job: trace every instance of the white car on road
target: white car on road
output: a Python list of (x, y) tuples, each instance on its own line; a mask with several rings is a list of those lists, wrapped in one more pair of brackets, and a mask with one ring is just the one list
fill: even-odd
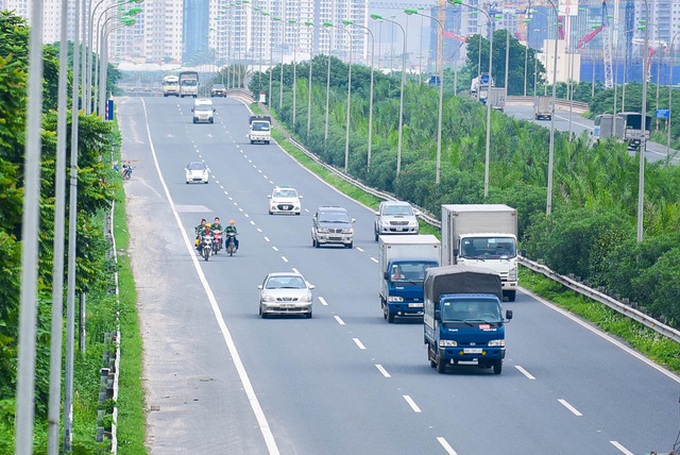
[(185, 169), (185, 178), (187, 184), (192, 183), (202, 183), (207, 184), (209, 177), (209, 170), (206, 164), (200, 161), (195, 161), (188, 164)]
[(269, 198), (269, 203), (268, 214), (274, 214), (291, 213), (299, 216), (301, 212), (301, 204), (300, 200), (303, 196), (298, 195), (297, 191), (293, 188), (286, 186), (276, 186)]
[(302, 315), (308, 318), (312, 318), (312, 295), (311, 291), (315, 287), (308, 283), (300, 273), (290, 272), (278, 272), (267, 274), (262, 283), (258, 288), (260, 290), (259, 303), (259, 314), (262, 318), (266, 318), (271, 315)]

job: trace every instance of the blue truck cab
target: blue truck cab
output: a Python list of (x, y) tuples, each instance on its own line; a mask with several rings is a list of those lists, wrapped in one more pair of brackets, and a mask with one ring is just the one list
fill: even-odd
[(426, 273), (424, 288), (424, 341), (427, 346), (428, 357), (431, 367), (436, 368), (439, 373), (444, 373), (447, 366), (470, 363), (481, 368), (492, 368), (494, 374), (500, 374), (506, 351), (505, 342), (505, 324), (513, 317), (512, 310), (507, 310), (503, 316), (502, 304), (502, 288), (500, 276), (492, 270), (464, 265), (455, 265), (428, 269)]
[(386, 288), (383, 304), (384, 309), (383, 313), (388, 322), (393, 322), (395, 317), (410, 318), (414, 317), (422, 318), (424, 302), (423, 293), (423, 283), (426, 270), (439, 266), (438, 261), (432, 259), (414, 258), (397, 258), (389, 261), (383, 277)]

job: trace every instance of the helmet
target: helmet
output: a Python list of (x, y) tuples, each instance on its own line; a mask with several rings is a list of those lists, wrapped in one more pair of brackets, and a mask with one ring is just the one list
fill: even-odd
[(230, 220), (229, 223), (231, 225), (235, 225), (235, 221), (234, 220)]
[(206, 223), (205, 227), (210, 228), (211, 226), (211, 224), (210, 223)]

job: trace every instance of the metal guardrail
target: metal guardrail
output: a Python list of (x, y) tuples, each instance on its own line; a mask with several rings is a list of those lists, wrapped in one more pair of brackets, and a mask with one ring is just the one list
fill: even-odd
[[(587, 286), (571, 278), (560, 275), (543, 265), (519, 256), (519, 263), (533, 271), (541, 274), (585, 296), (597, 301), (622, 314), (677, 342), (680, 342), (680, 331), (673, 328), (645, 314), (641, 311)], [(280, 129), (290, 142), (311, 159), (324, 168), (335, 173), (338, 177), (379, 198), (387, 200), (397, 200), (392, 194), (375, 189), (347, 175), (341, 170), (324, 162), (317, 156), (308, 150), (294, 138), (286, 133), (284, 129)], [(441, 221), (421, 208), (417, 207), (420, 212), (420, 216), (424, 221), (433, 226), (441, 229)], [(264, 111), (268, 110), (261, 106)], [(273, 120), (276, 125), (276, 120)]]
[(636, 321), (677, 342), (680, 342), (680, 331), (677, 330), (647, 315), (643, 312), (631, 306), (621, 302), (600, 291), (593, 289), (574, 279), (558, 274), (546, 266), (519, 256), (519, 263), (533, 271), (541, 274), (587, 297), (597, 301), (622, 314)]
[[(505, 99), (508, 104), (533, 105), (534, 101), (534, 97), (513, 96), (509, 96)], [(571, 104), (573, 111), (578, 113), (582, 113), (586, 112), (589, 108), (588, 103), (583, 102), (573, 101)], [(566, 100), (558, 99), (556, 101), (555, 108), (561, 110), (570, 110), (570, 102)]]

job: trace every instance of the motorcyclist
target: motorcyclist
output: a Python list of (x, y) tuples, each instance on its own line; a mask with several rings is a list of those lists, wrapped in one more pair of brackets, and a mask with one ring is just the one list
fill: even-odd
[(206, 219), (201, 219), (201, 221), (199, 225), (195, 227), (196, 238), (195, 241), (196, 249), (200, 251), (200, 241), (201, 237), (205, 234), (206, 226), (207, 222)]
[(226, 235), (228, 235), (232, 233), (235, 234), (234, 239), (236, 250), (237, 251), (238, 251), (239, 245), (239, 241), (237, 237), (238, 234), (236, 226), (234, 220), (230, 220), (228, 225), (225, 229), (224, 231)]
[[(218, 231), (223, 231), (223, 228), (220, 222), (220, 218), (219, 217), (215, 217), (213, 222), (211, 226), (211, 229), (213, 232)], [(219, 242), (220, 240), (220, 248), (222, 247), (223, 237), (220, 237)]]

